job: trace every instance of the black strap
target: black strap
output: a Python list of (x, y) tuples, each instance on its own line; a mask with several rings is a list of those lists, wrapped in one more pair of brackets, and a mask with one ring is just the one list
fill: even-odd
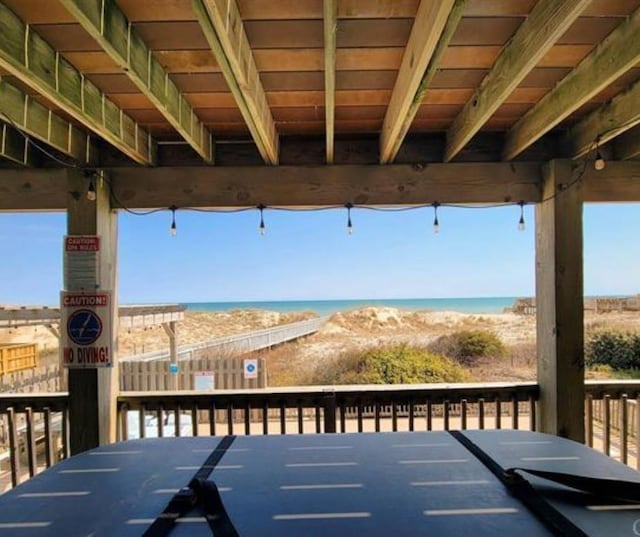
[(177, 520), (197, 507), (202, 511), (212, 532), (215, 537), (238, 537), (238, 534), (227, 514), (223, 504), (217, 487), (214, 482), (207, 479), (235, 439), (235, 436), (230, 435), (223, 438), (196, 473), (187, 487), (181, 488), (173, 497), (163, 511), (147, 529), (143, 534), (143, 537), (165, 537), (169, 535), (175, 525)]
[(523, 477), (515, 471), (507, 472), (485, 452), (462, 433), (457, 430), (448, 432), (469, 451), (497, 477), (512, 495), (518, 499), (531, 511), (538, 517), (541, 522), (557, 536), (562, 537), (587, 537), (587, 534), (566, 517), (544, 498), (544, 496)]

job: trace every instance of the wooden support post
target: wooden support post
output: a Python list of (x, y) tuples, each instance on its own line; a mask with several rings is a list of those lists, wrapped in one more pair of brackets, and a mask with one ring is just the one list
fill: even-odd
[[(173, 366), (178, 364), (178, 354), (177, 331), (177, 321), (169, 321), (171, 322), (161, 324), (169, 338), (170, 344), (170, 362)], [(179, 375), (175, 373), (170, 373), (169, 378), (170, 390), (179, 390), (179, 385), (178, 381)], [(187, 387), (184, 389), (188, 389), (188, 385)]]
[[(112, 327), (112, 358), (115, 364), (110, 368), (88, 369), (69, 369), (68, 382), (69, 399), (70, 445), (72, 455), (115, 441), (117, 420), (116, 403), (118, 386), (117, 353), (116, 345), (117, 329), (117, 214), (110, 206), (108, 186), (103, 177), (94, 181), (97, 198), (94, 202), (86, 199), (87, 179), (79, 173), (71, 169), (68, 173), (68, 191), (70, 195), (68, 203), (68, 233), (76, 235), (97, 235), (101, 236), (100, 269), (100, 279), (95, 282), (100, 290), (111, 290), (113, 303), (111, 318)], [(69, 282), (65, 282), (65, 287), (70, 287)]]
[(552, 161), (546, 167), (543, 174), (543, 201), (536, 206), (536, 296), (537, 318), (537, 373), (540, 390), (537, 430), (584, 442), (584, 405), (583, 312), (582, 185), (578, 178), (581, 165), (570, 161)]

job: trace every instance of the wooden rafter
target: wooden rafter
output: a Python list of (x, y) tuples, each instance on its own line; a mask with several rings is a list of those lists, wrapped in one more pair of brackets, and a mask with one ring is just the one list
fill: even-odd
[(574, 158), (581, 156), (593, 149), (596, 145), (604, 144), (640, 123), (640, 82), (637, 82), (627, 90), (617, 95), (610, 101), (606, 103), (582, 119), (567, 132), (564, 139), (564, 146), (567, 150), (568, 155)]
[(380, 140), (380, 163), (386, 163), (391, 162), (395, 156), (407, 131), (413, 117), (409, 117), (412, 111), (415, 116), (417, 108), (413, 108), (419, 88), (435, 51), (455, 2), (451, 0), (443, 0), (436, 2), (429, 0), (422, 0), (415, 18), (400, 68), (384, 119)]
[(124, 71), (136, 86), (189, 144), (206, 162), (212, 162), (212, 137), (181, 92), (136, 30), (117, 5), (114, 0), (101, 0), (97, 2), (88, 2), (84, 0), (59, 0), (62, 4), (79, 22), (83, 27)]
[(616, 159), (625, 160), (640, 157), (640, 127), (635, 127), (615, 140), (613, 146), (613, 152)]
[(324, 0), (324, 62), (325, 84), (325, 111), (326, 133), (326, 160), (327, 164), (333, 163), (334, 153), (334, 129), (335, 107), (335, 78), (336, 56), (336, 46), (337, 24), (338, 4), (337, 0)]
[(245, 31), (240, 14), (235, 0), (192, 0), (193, 8), (200, 25), (256, 144), (260, 153), (265, 161), (272, 164), (278, 164), (278, 136), (275, 125)]
[(152, 164), (155, 160), (155, 143), (146, 131), (111, 101), (99, 89), (68, 62), (34, 30), (13, 13), (10, 9), (0, 2), (0, 26), (3, 30), (0, 34), (0, 66), (97, 134), (112, 144), (135, 161), (142, 164)]
[(479, 130), (527, 75), (539, 62), (591, 2), (591, 0), (568, 0), (560, 2), (556, 0), (540, 0), (535, 5), (531, 13), (522, 24), (495, 62), (492, 69), (458, 115), (447, 132), (447, 143), (444, 156), (444, 161), (450, 161)]
[[(92, 156), (90, 150), (92, 146), (88, 135), (57, 114), (46, 108), (31, 96), (0, 78), (0, 113), (8, 122), (28, 135), (48, 145), (73, 159), (79, 164), (85, 164), (90, 162)], [(17, 137), (12, 134), (13, 129), (9, 129), (3, 136), (3, 151), (9, 151), (14, 156), (4, 155), (15, 161), (21, 161), (26, 164), (31, 158), (29, 154), (31, 150), (22, 143), (27, 141), (24, 136), (15, 131)]]
[(36, 165), (33, 149), (28, 142), (26, 137), (13, 127), (5, 123), (0, 123), (0, 158), (8, 160), (16, 164), (29, 167)]
[(640, 60), (640, 7), (630, 17), (623, 22), (607, 37), (575, 68), (565, 77), (523, 117), (507, 133), (503, 155), (504, 160), (512, 159), (551, 129), (626, 72), (637, 65)]

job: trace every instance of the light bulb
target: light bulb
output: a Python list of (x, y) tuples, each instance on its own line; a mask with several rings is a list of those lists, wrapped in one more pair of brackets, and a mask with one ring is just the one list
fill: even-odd
[(176, 215), (175, 215), (177, 208), (176, 206), (171, 206), (170, 209), (172, 213), (172, 222), (170, 228), (170, 235), (173, 237), (177, 235)]
[(434, 221), (433, 228), (433, 230), (434, 234), (438, 234), (440, 230), (440, 225), (437, 216), (436, 217)]
[(96, 201), (97, 196), (93, 179), (90, 179), (86, 195), (87, 200), (92, 201)]
[(264, 224), (265, 223), (261, 221), (259, 228), (259, 232), (261, 236), (264, 236), (266, 233), (266, 228)]
[(594, 162), (594, 166), (595, 170), (600, 171), (601, 171), (605, 168), (606, 164), (606, 163), (600, 152), (598, 151), (596, 155), (596, 158)]
[(518, 230), (520, 231), (524, 231), (526, 227), (525, 224), (524, 218), (522, 216), (518, 224)]
[(170, 235), (172, 236), (176, 236), (177, 234), (177, 228), (175, 223), (176, 222), (172, 223), (170, 230)]
[(351, 217), (351, 210), (353, 206), (351, 203), (347, 203), (345, 206), (347, 210), (348, 219), (347, 220), (347, 231), (348, 235), (352, 235), (353, 233), (353, 227)]
[(260, 213), (260, 221), (258, 229), (261, 236), (264, 236), (266, 233), (266, 227), (264, 221), (264, 216), (263, 212), (266, 207), (261, 204), (257, 207)]

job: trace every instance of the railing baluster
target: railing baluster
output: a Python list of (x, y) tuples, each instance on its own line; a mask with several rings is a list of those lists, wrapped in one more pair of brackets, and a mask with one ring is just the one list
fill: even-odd
[(449, 410), (450, 412), (449, 406), (449, 402), (450, 401), (446, 400), (442, 402), (443, 410), (444, 430), (448, 431), (450, 428), (450, 421)]
[(317, 434), (321, 433), (321, 407), (317, 402), (315, 405), (315, 431)]
[(62, 441), (63, 445), (62, 447), (63, 457), (67, 460), (70, 456), (70, 449), (69, 426), (69, 412), (67, 404), (62, 412), (62, 428), (61, 426), (62, 434)]
[(517, 394), (512, 395), (512, 429), (517, 430), (519, 429), (519, 403)]
[(180, 437), (181, 435), (181, 405), (178, 405), (174, 411), (174, 436), (176, 437)]
[(467, 401), (466, 399), (462, 399), (460, 405), (461, 403), (461, 429), (466, 431), (467, 427)]
[(414, 421), (415, 405), (413, 399), (409, 399), (409, 431), (414, 431)]
[(163, 405), (160, 405), (160, 406), (157, 411), (157, 421), (158, 437), (164, 437), (164, 410)]
[(146, 436), (146, 407), (143, 403), (139, 410), (139, 437), (141, 438), (145, 438)]
[(593, 397), (591, 394), (587, 394), (585, 402), (586, 425), (585, 429), (586, 441), (587, 446), (593, 447), (594, 431), (593, 424), (594, 426), (593, 405)]
[(13, 408), (7, 408), (7, 414), (9, 441), (10, 463), (11, 478), (12, 486), (14, 487), (18, 485), (20, 472), (19, 465), (18, 443), (16, 421), (15, 413)]
[(479, 398), (478, 401), (479, 426), (479, 430), (484, 430), (485, 426), (485, 402), (484, 398)]
[(198, 415), (198, 408), (197, 403), (194, 402), (192, 406), (191, 414), (192, 428), (192, 436), (196, 437), (199, 436), (199, 432), (198, 427), (199, 425), (198, 420), (199, 422)]
[(127, 419), (128, 405), (127, 403), (123, 403), (118, 406), (119, 410), (120, 436), (120, 440), (124, 441), (128, 440), (128, 423)]
[(393, 432), (397, 432), (398, 428), (398, 412), (397, 405), (395, 401), (393, 401), (392, 404), (392, 430)]
[(344, 404), (345, 403), (343, 403), (339, 405), (340, 425), (340, 429), (341, 433), (345, 433), (346, 431), (346, 408)]
[(323, 402), (324, 424), (324, 433), (335, 433), (337, 429), (336, 416), (336, 400), (335, 393), (331, 392), (324, 395)]
[(45, 407), (43, 410), (44, 430), (45, 454), (45, 463), (47, 468), (51, 467), (53, 463), (54, 459), (52, 447), (53, 446), (51, 434), (52, 434), (52, 428), (51, 411), (49, 407)]
[(286, 405), (284, 401), (281, 401), (279, 406), (280, 422), (280, 430), (281, 434), (286, 434)]
[(263, 403), (262, 408), (262, 418), (263, 434), (266, 435), (269, 433), (269, 422), (268, 424), (269, 418), (269, 409), (268, 402), (266, 399)]
[(298, 431), (299, 435), (304, 433), (304, 423), (303, 408), (302, 401), (298, 399), (297, 409)]
[(495, 428), (497, 429), (501, 429), (501, 414), (502, 410), (501, 405), (501, 400), (499, 396), (498, 395), (495, 399)]
[(359, 433), (363, 432), (363, 407), (362, 403), (360, 399), (358, 399), (357, 402), (357, 428)]
[(234, 434), (234, 419), (233, 412), (234, 412), (232, 403), (230, 401), (227, 405), (226, 409), (227, 415), (227, 428), (229, 436)]
[(250, 435), (251, 433), (251, 413), (250, 402), (247, 400), (244, 407), (244, 419), (245, 431), (245, 435)]
[(610, 437), (611, 431), (610, 408), (610, 395), (604, 395), (603, 399), (604, 421), (603, 428), (603, 445), (604, 451), (606, 455), (610, 455)]
[(29, 474), (30, 478), (34, 476), (37, 470), (37, 457), (35, 441), (33, 411), (31, 407), (27, 407), (25, 410), (26, 420), (26, 437), (27, 457)]
[(427, 431), (431, 431), (432, 430), (433, 420), (433, 416), (432, 412), (433, 410), (432, 406), (432, 402), (429, 398), (426, 403), (426, 425)]
[(380, 421), (381, 409), (381, 405), (379, 401), (375, 401), (375, 430), (376, 432), (380, 432)]
[(620, 445), (621, 461), (626, 465), (628, 461), (628, 418), (627, 395), (623, 394), (620, 399), (620, 422), (619, 426), (620, 430)]
[(209, 430), (210, 436), (215, 436), (216, 434), (216, 406), (215, 401), (212, 401), (209, 407)]
[(537, 402), (534, 396), (529, 396), (529, 421), (530, 421), (529, 425), (531, 431), (536, 431), (537, 427), (536, 422), (536, 406)]

